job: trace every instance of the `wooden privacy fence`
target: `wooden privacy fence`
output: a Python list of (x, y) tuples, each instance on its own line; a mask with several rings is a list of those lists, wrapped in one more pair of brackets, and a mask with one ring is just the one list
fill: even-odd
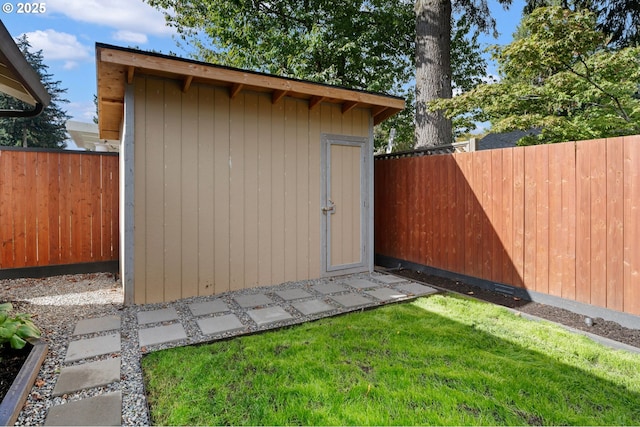
[(45, 150), (33, 151), (0, 149), (0, 269), (111, 261), (118, 260), (118, 156), (108, 153), (86, 153)]
[(375, 160), (375, 249), (377, 254), (449, 271), (625, 312), (640, 315), (640, 136), (626, 137), (433, 156), (381, 159)]

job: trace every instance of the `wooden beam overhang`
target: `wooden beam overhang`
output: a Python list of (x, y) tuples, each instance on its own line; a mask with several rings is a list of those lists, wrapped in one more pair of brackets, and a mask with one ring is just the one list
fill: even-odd
[(135, 73), (135, 67), (131, 66), (127, 67), (127, 84), (133, 84), (134, 77)]
[(342, 113), (344, 114), (356, 107), (358, 104), (358, 102), (356, 101), (347, 101), (342, 104)]
[(272, 96), (272, 104), (275, 104), (281, 100), (288, 92), (289, 91), (283, 90), (274, 90)]
[(230, 98), (232, 99), (236, 97), (239, 92), (243, 89), (244, 85), (244, 84), (239, 83), (235, 83), (231, 86), (230, 91)]
[(193, 76), (188, 76), (184, 79), (182, 87), (182, 92), (187, 93), (190, 87), (193, 80)]
[[(313, 82), (292, 79), (221, 66), (126, 48), (101, 44), (97, 43), (96, 54), (98, 81), (99, 132), (101, 138), (108, 138), (102, 133), (109, 132), (109, 139), (120, 139), (112, 135), (120, 132), (119, 127), (122, 121), (124, 99), (125, 83), (133, 83), (134, 75), (146, 75), (177, 80), (183, 92), (187, 92), (193, 84), (208, 84), (228, 88), (230, 99), (236, 97), (241, 91), (246, 90), (270, 94), (272, 104), (279, 103), (285, 96), (308, 101), (310, 111), (322, 103), (340, 104), (343, 114), (355, 108), (369, 109), (376, 124), (404, 109), (405, 101), (401, 98), (369, 92), (349, 89)], [(104, 114), (118, 116), (102, 118)]]
[(309, 110), (311, 110), (313, 109), (322, 102), (325, 98), (326, 97), (320, 96), (312, 96), (309, 101)]

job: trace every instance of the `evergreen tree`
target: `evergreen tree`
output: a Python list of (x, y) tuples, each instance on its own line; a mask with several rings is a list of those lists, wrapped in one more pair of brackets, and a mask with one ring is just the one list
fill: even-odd
[[(48, 74), (48, 66), (44, 64), (42, 51), (32, 52), (31, 46), (25, 34), (15, 42), (29, 63), (40, 77), (41, 82), (51, 97), (50, 103), (39, 116), (27, 118), (0, 118), (0, 145), (45, 148), (64, 148), (67, 137), (65, 123), (70, 117), (65, 110), (61, 108), (61, 104), (70, 102), (62, 96), (68, 91), (60, 87), (61, 81), (54, 81), (52, 74)], [(0, 94), (0, 109), (28, 110), (32, 107), (15, 98), (5, 94)]]

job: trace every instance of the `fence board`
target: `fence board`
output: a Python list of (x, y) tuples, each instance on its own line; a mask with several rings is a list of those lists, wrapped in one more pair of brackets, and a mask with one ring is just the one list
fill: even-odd
[(0, 151), (0, 230), (4, 230), (0, 237), (0, 267), (7, 265), (13, 265), (15, 259), (14, 254), (14, 239), (13, 212), (11, 200), (12, 188), (13, 185), (12, 164), (13, 157), (5, 152)]
[(576, 293), (576, 232), (577, 224), (576, 220), (577, 216), (576, 173), (577, 148), (575, 143), (565, 143), (559, 145), (557, 150), (553, 151), (559, 151), (566, 160), (565, 166), (562, 169), (562, 235), (564, 239), (564, 252), (562, 268), (562, 298), (575, 299)]
[(625, 137), (624, 152), (624, 266), (624, 312), (640, 315), (640, 136)]
[(454, 272), (640, 315), (640, 135), (606, 140), (585, 141), (472, 153), (376, 160), (376, 253)]
[(536, 266), (537, 244), (536, 239), (537, 235), (536, 226), (537, 194), (536, 166), (535, 161), (536, 151), (536, 147), (531, 147), (531, 154), (525, 158), (524, 169), (524, 273), (523, 280), (526, 288), (536, 290)]
[(548, 180), (549, 154), (548, 150), (549, 146), (545, 145), (534, 146), (536, 157), (535, 156), (536, 174), (536, 204), (535, 208), (536, 218), (536, 235), (535, 288), (538, 292), (548, 293), (549, 288), (548, 281), (549, 259), (549, 195)]
[(24, 196), (26, 200), (26, 205), (24, 208), (24, 224), (25, 240), (24, 244), (25, 252), (25, 265), (38, 264), (37, 251), (37, 236), (36, 232), (37, 222), (37, 212), (36, 205), (38, 198), (36, 183), (36, 177), (37, 171), (36, 160), (37, 156), (25, 156), (25, 167), (24, 171), (25, 175), (25, 179)]
[(590, 198), (590, 160), (589, 162), (590, 148), (589, 141), (584, 141), (576, 146), (576, 186), (577, 210), (580, 214), (577, 216), (576, 239), (576, 300), (581, 302), (590, 303), (590, 274), (591, 274), (589, 262), (591, 253), (591, 238), (590, 229), (591, 225), (590, 210), (591, 205)]
[(36, 201), (37, 205), (36, 214), (37, 245), (36, 248), (36, 257), (38, 265), (49, 265), (50, 261), (49, 246), (50, 248), (49, 237), (50, 239), (49, 203), (48, 180), (49, 180), (48, 167), (50, 153), (37, 153), (36, 160), (36, 184), (35, 188), (37, 196)]
[(501, 242), (503, 250), (502, 265), (500, 266), (502, 278), (502, 283), (513, 283), (514, 279), (514, 271), (512, 258), (513, 254), (513, 153), (513, 149), (500, 150), (502, 155), (502, 179), (501, 186), (502, 204), (500, 212), (501, 238)]
[(101, 178), (108, 169), (118, 177), (118, 156), (63, 152), (48, 152), (10, 149), (0, 151), (0, 268), (4, 269), (117, 260), (118, 256), (117, 244), (108, 243), (115, 248), (105, 254), (100, 248), (104, 241), (113, 242), (112, 230), (118, 230), (118, 210), (103, 213), (100, 208), (104, 199), (114, 200), (118, 197), (118, 178), (103, 185)]
[(590, 211), (591, 215), (590, 240), (591, 245), (590, 252), (590, 303), (601, 306), (607, 306), (607, 288), (606, 284), (607, 252), (607, 181), (606, 177), (607, 169), (606, 140), (602, 139), (589, 143), (590, 149), (590, 163), (589, 168), (591, 172), (590, 187)]
[(60, 223), (59, 202), (60, 186), (59, 179), (60, 171), (59, 167), (60, 157), (60, 153), (49, 153), (47, 172), (47, 180), (48, 186), (46, 190), (49, 198), (48, 210), (49, 222), (49, 264), (53, 265), (61, 263), (60, 241)]
[(502, 170), (503, 166), (502, 161), (502, 154), (501, 150), (490, 150), (491, 154), (491, 185), (490, 196), (491, 204), (490, 227), (494, 231), (487, 234), (491, 241), (490, 274), (490, 280), (502, 283), (504, 282), (502, 272), (502, 264), (504, 256), (503, 238), (502, 203)]
[(26, 206), (29, 202), (26, 198), (27, 194), (26, 183), (26, 164), (25, 153), (18, 153), (12, 165), (12, 173), (14, 178), (11, 198), (13, 210), (14, 246), (15, 253), (14, 258), (15, 266), (22, 267), (26, 265), (26, 229), (25, 210)]
[(514, 269), (513, 285), (520, 288), (524, 288), (524, 260), (525, 238), (524, 233), (525, 205), (524, 158), (525, 150), (523, 147), (513, 148), (513, 240), (512, 258)]
[(562, 272), (563, 258), (562, 247), (563, 243), (562, 228), (562, 167), (571, 167), (565, 163), (567, 159), (562, 157), (563, 151), (558, 149), (558, 155), (549, 156), (549, 169), (548, 173), (549, 181), (548, 199), (549, 205), (549, 244), (548, 293), (557, 296), (561, 296), (562, 290)]
[(623, 311), (624, 281), (624, 266), (623, 262), (624, 252), (624, 185), (624, 138), (614, 138), (607, 141), (608, 149), (606, 159), (607, 176), (606, 201), (607, 250), (606, 261), (606, 303), (608, 307), (619, 311)]

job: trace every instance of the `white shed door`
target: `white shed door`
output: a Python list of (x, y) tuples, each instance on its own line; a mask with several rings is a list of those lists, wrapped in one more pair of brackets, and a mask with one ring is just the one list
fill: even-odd
[(322, 140), (323, 162), (322, 219), (323, 229), (323, 269), (325, 275), (342, 274), (365, 271), (367, 267), (365, 260), (366, 224), (367, 213), (366, 204), (365, 158), (366, 138), (333, 136), (325, 135)]

